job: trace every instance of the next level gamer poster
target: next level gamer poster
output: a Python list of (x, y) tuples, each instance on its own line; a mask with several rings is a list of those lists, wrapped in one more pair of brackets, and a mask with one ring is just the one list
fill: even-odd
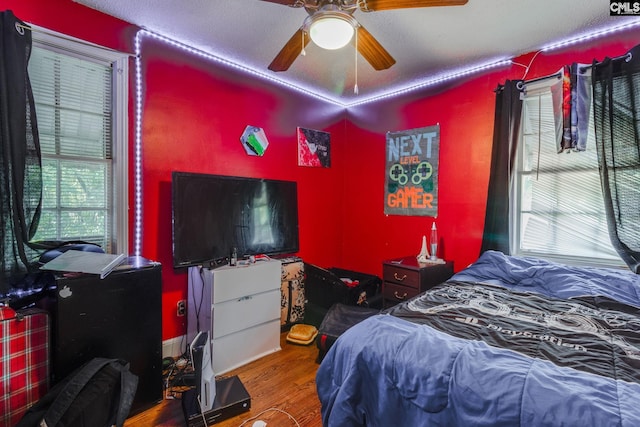
[(437, 216), (437, 206), (438, 168), (440, 133), (439, 124), (422, 128), (386, 133), (386, 164), (384, 213), (392, 215)]

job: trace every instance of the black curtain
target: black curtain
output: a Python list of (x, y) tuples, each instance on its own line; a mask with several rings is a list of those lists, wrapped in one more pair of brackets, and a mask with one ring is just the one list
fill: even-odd
[(507, 80), (504, 85), (499, 85), (496, 91), (496, 104), (494, 122), (494, 132), (491, 165), (486, 211), (481, 253), (490, 250), (497, 250), (509, 255), (509, 203), (510, 187), (515, 158), (519, 137), (521, 116), (523, 104), (521, 97), (523, 84), (521, 80), (511, 81)]
[(595, 132), (601, 179), (610, 237), (614, 247), (631, 270), (640, 275), (640, 45), (635, 47), (625, 56), (592, 63), (592, 73)]
[(31, 50), (32, 40), (30, 28), (15, 17), (11, 11), (2, 11), (0, 15), (0, 161), (0, 203), (2, 235), (2, 275), (0, 275), (0, 292), (7, 286), (8, 279), (29, 271), (33, 260), (37, 253), (29, 247), (28, 243), (34, 235), (40, 218), (42, 195), (42, 182), (40, 148), (36, 122), (35, 109), (27, 68)]

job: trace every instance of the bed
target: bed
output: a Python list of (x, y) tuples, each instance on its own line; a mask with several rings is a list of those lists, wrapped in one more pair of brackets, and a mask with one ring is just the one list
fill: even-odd
[(443, 283), (414, 298), (353, 326), (340, 337), (326, 355), (317, 372), (316, 382), (324, 426), (573, 426), (640, 426), (640, 276), (624, 270), (572, 267), (531, 258), (510, 257), (496, 251), (487, 251), (473, 264)]

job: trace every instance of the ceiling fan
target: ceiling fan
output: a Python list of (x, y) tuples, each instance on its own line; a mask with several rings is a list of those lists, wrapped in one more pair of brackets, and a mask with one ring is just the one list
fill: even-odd
[[(353, 17), (353, 13), (358, 9), (364, 12), (371, 12), (396, 9), (464, 5), (469, 0), (261, 0), (297, 8), (303, 7), (309, 15), (301, 26), (284, 46), (271, 63), (268, 68), (273, 71), (286, 71), (303, 51), (311, 39), (320, 44), (314, 37), (316, 29), (329, 21), (339, 24), (347, 31), (343, 45), (353, 41), (353, 33), (357, 30), (357, 40), (356, 47), (358, 51), (372, 66), (376, 70), (384, 70), (392, 66), (396, 61), (374, 37)], [(331, 33), (336, 34), (338, 30), (332, 29)], [(338, 48), (321, 46), (328, 49)]]

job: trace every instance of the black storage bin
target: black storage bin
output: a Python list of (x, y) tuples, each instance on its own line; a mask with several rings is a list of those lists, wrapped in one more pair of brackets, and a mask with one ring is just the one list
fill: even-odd
[[(381, 285), (382, 281), (378, 276), (337, 268), (325, 269), (306, 262), (304, 266), (305, 276), (305, 295), (307, 299), (307, 304), (305, 310), (305, 323), (319, 327), (330, 307), (337, 303), (354, 306), (377, 308), (382, 308)], [(341, 279), (350, 279), (354, 285), (349, 286)]]
[(316, 362), (320, 363), (333, 344), (346, 330), (369, 317), (380, 313), (379, 309), (366, 307), (345, 305), (340, 303), (336, 303), (327, 312), (318, 330), (316, 341), (319, 352)]

